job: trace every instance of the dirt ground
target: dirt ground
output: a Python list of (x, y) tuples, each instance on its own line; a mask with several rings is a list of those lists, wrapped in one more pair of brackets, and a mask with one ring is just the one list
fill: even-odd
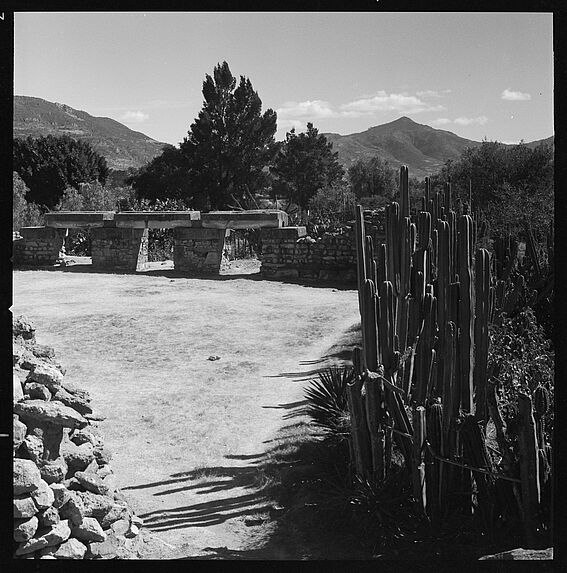
[[(188, 278), (176, 273), (169, 263), (152, 263), (147, 271), (135, 274), (95, 273), (85, 259), (75, 259), (70, 266), (45, 270), (23, 270), (14, 272), (13, 314), (24, 314), (36, 324), (38, 342), (54, 347), (58, 358), (67, 368), (66, 378), (91, 392), (93, 406), (108, 418), (101, 424), (107, 446), (114, 452), (112, 464), (119, 484), (136, 513), (145, 519), (145, 548), (141, 556), (147, 559), (204, 558), (212, 553), (236, 552), (250, 543), (255, 528), (267, 524), (271, 513), (278, 510), (257, 491), (261, 481), (256, 466), (291, 407), (303, 400), (303, 388), (321, 367), (340, 359), (336, 356), (324, 356), (340, 336), (359, 321), (356, 290), (260, 280), (255, 261), (236, 261), (218, 278)], [(288, 558), (284, 551), (272, 558)]]

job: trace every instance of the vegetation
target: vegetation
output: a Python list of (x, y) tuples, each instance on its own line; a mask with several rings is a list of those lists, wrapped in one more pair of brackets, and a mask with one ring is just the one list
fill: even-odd
[(309, 223), (310, 231), (318, 235), (318, 231), (332, 231), (348, 222), (353, 220), (356, 202), (356, 198), (353, 193), (344, 186), (340, 184), (319, 190), (309, 201)]
[(146, 198), (153, 201), (159, 198), (183, 199), (193, 208), (201, 210), (224, 209), (232, 203), (244, 200), (248, 193), (255, 194), (266, 187), (266, 173), (264, 169), (275, 151), (276, 113), (270, 109), (261, 114), (261, 101), (250, 80), (241, 75), (238, 85), (227, 63), (223, 62), (215, 67), (212, 76), (207, 74), (203, 83), (204, 106), (178, 149), (170, 146), (139, 173), (130, 179), (140, 198)]
[(551, 145), (543, 143), (533, 149), (522, 143), (514, 146), (506, 146), (496, 142), (483, 141), (480, 146), (466, 149), (458, 161), (449, 161), (438, 175), (432, 178), (432, 186), (439, 186), (450, 179), (454, 197), (466, 202), (472, 201), (473, 210), (480, 213), (482, 218), (490, 228), (487, 232), (495, 236), (510, 233), (516, 236), (525, 236), (525, 229), (529, 226), (545, 234), (553, 218), (554, 192), (554, 168), (553, 149)]
[(13, 230), (17, 230), (22, 227), (43, 225), (43, 213), (39, 206), (34, 203), (27, 201), (27, 196), (29, 192), (28, 188), (17, 172), (13, 171)]
[(270, 170), (275, 179), (273, 183), (272, 192), (276, 197), (286, 199), (288, 203), (298, 205), (303, 211), (307, 210), (310, 201), (319, 190), (328, 188), (340, 182), (344, 173), (342, 166), (338, 163), (338, 153), (332, 152), (332, 145), (311, 123), (307, 123), (307, 131), (297, 134), (294, 129), (287, 133), (285, 142), (281, 145)]
[(73, 139), (67, 136), (56, 137), (49, 135), (41, 138), (13, 139), (13, 160), (14, 170), (18, 173), (29, 189), (27, 200), (50, 209), (54, 207), (61, 198), (66, 188), (70, 186), (77, 189), (80, 183), (99, 181), (103, 186), (108, 176), (109, 171), (105, 159), (94, 150), (87, 142)]
[(396, 179), (396, 172), (387, 162), (377, 156), (367, 160), (359, 160), (350, 167), (347, 172), (351, 190), (359, 200), (364, 197), (379, 196), (392, 200), (397, 190)]

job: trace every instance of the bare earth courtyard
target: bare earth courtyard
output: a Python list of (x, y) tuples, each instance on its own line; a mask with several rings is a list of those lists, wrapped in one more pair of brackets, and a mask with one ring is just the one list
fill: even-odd
[(14, 272), (13, 315), (24, 314), (36, 324), (38, 342), (52, 346), (67, 371), (66, 378), (91, 392), (94, 407), (108, 418), (100, 425), (113, 455), (112, 465), (119, 484), (136, 513), (144, 518), (148, 534), (144, 558), (174, 558), (206, 556), (211, 548), (241, 549), (250, 540), (250, 518), (270, 510), (249, 479), (250, 469), (268, 447), (269, 441), (284, 424), (283, 416), (292, 404), (303, 401), (303, 391), (314, 364), (359, 320), (356, 290), (318, 287), (260, 280), (248, 264), (233, 265), (226, 275), (213, 279), (182, 277), (165, 264), (154, 263), (148, 272), (133, 274), (98, 273), (81, 264), (55, 270), (24, 270)]

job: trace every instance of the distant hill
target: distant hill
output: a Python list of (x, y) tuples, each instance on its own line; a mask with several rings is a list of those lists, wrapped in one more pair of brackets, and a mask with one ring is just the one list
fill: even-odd
[[(416, 123), (408, 117), (402, 117), (395, 121), (370, 128), (363, 132), (343, 136), (335, 133), (324, 133), (325, 137), (332, 143), (334, 151), (338, 151), (339, 162), (347, 169), (358, 160), (368, 160), (376, 155), (397, 169), (402, 164), (408, 166), (410, 175), (420, 179), (437, 172), (448, 159), (457, 160), (466, 148), (479, 146), (481, 142), (462, 138), (451, 132)], [(553, 137), (526, 144), (533, 148), (543, 142), (553, 142)]]
[(37, 137), (51, 135), (58, 136), (67, 135), (75, 139), (87, 140), (97, 152), (105, 157), (110, 168), (114, 170), (125, 170), (132, 167), (136, 168), (140, 167), (161, 153), (162, 148), (167, 144), (155, 140), (140, 132), (134, 131), (117, 121), (104, 117), (95, 117), (83, 111), (76, 110), (64, 104), (50, 102), (36, 97), (14, 96), (13, 108), (14, 112), (13, 131), (15, 138)]

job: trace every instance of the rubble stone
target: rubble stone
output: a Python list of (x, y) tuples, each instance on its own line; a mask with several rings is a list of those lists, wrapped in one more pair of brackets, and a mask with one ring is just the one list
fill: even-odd
[(54, 392), (61, 387), (63, 380), (63, 375), (57, 368), (44, 362), (42, 362), (34, 367), (30, 372), (28, 376), (28, 380), (37, 382), (43, 384)]
[(61, 426), (74, 427), (82, 427), (86, 426), (88, 422), (77, 412), (59, 402), (47, 402), (35, 399), (14, 404), (14, 410), (25, 422), (26, 419), (33, 420), (40, 422), (47, 422)]
[(83, 559), (87, 551), (87, 547), (77, 539), (73, 538), (69, 538), (68, 540), (62, 543), (57, 547), (50, 547), (46, 548), (41, 551), (42, 557), (50, 555), (57, 559)]
[(13, 496), (13, 512), (14, 518), (25, 519), (30, 518), (37, 514), (38, 509), (34, 501), (29, 494), (25, 494), (20, 496)]
[(23, 442), (26, 436), (27, 427), (24, 423), (19, 420), (19, 416), (15, 413), (13, 416), (13, 448), (14, 452), (18, 449)]
[(39, 510), (45, 509), (49, 507), (53, 504), (54, 500), (54, 495), (53, 491), (46, 482), (42, 479), (36, 489), (29, 493)]
[(43, 441), (39, 436), (32, 434), (28, 434), (23, 441), (22, 448), (27, 456), (33, 463), (37, 465), (41, 461), (44, 451), (44, 446)]
[(20, 401), (24, 399), (24, 393), (22, 387), (22, 385), (18, 376), (14, 373), (13, 374), (13, 402), (17, 402)]
[(47, 508), (40, 511), (37, 515), (39, 522), (42, 527), (51, 527), (57, 524), (60, 520), (59, 511), (54, 507), (52, 506)]
[(59, 483), (64, 480), (68, 470), (67, 464), (63, 456), (61, 456), (54, 460), (45, 461), (40, 468), (41, 477), (49, 484)]
[(90, 491), (96, 494), (107, 495), (113, 493), (113, 488), (111, 488), (109, 484), (93, 472), (87, 472), (77, 471), (74, 476), (86, 490)]
[(25, 394), (29, 395), (30, 399), (40, 399), (46, 401), (50, 401), (52, 397), (51, 391), (44, 385), (37, 382), (27, 382), (24, 387)]
[(88, 542), (94, 541), (95, 542), (101, 542), (106, 539), (106, 535), (97, 519), (93, 517), (84, 517), (80, 523), (76, 525), (72, 525), (71, 532), (72, 536), (80, 540)]
[(54, 499), (53, 506), (56, 508), (60, 508), (69, 500), (71, 496), (68, 490), (63, 484), (59, 483), (51, 483), (50, 486), (54, 494)]
[(39, 523), (38, 517), (34, 516), (24, 519), (18, 519), (15, 523), (14, 534), (13, 536), (15, 541), (19, 542), (23, 542), (28, 540), (32, 538), (38, 529)]
[(19, 495), (33, 490), (37, 488), (41, 481), (41, 475), (39, 470), (34, 461), (16, 458), (13, 464), (13, 489), (14, 495)]
[(68, 407), (72, 408), (78, 412), (82, 415), (88, 414), (92, 413), (92, 408), (87, 401), (81, 398), (70, 393), (63, 388), (59, 388), (53, 395), (53, 400), (59, 401)]

